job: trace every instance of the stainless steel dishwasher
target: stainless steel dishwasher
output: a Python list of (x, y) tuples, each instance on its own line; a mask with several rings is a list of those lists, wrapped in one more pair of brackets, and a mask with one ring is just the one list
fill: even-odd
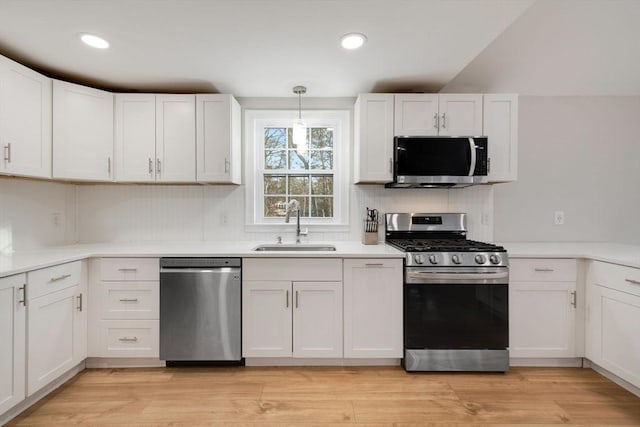
[(215, 362), (236, 364), (243, 364), (241, 349), (241, 258), (160, 258), (160, 359), (172, 364), (203, 362)]

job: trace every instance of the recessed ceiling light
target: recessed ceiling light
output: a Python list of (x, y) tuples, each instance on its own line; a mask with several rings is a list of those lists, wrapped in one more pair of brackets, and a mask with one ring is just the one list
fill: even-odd
[(342, 36), (341, 40), (341, 44), (343, 48), (351, 50), (359, 48), (367, 41), (366, 36), (362, 34), (358, 33), (349, 33)]
[(105, 49), (109, 47), (109, 43), (104, 39), (100, 37), (94, 35), (88, 34), (80, 34), (80, 38), (83, 42), (89, 46), (100, 49)]

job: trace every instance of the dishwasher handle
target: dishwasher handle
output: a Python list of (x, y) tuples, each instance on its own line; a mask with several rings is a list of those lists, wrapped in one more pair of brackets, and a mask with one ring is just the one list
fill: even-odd
[(161, 268), (160, 271), (161, 274), (166, 273), (176, 273), (180, 274), (187, 273), (209, 273), (207, 272), (216, 273), (238, 273), (242, 270), (238, 267), (207, 267), (203, 268)]

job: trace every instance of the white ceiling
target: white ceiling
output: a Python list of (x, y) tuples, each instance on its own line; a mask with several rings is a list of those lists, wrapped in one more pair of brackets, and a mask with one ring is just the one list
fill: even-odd
[[(354, 96), (359, 92), (386, 91), (437, 91), (450, 81), (531, 5), (532, 0), (170, 0), (0, 0), (0, 53), (55, 76), (118, 91), (221, 92), (247, 97), (292, 96), (292, 86), (300, 84), (308, 87), (307, 96), (322, 97)], [(367, 34), (368, 42), (360, 51), (345, 51), (339, 45), (340, 36), (353, 31)], [(78, 32), (94, 33), (108, 39), (112, 47), (105, 51), (89, 49), (78, 40)]]

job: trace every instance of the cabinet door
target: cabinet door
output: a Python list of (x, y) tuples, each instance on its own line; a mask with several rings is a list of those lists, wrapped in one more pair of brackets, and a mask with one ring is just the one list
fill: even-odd
[(53, 178), (92, 181), (111, 181), (113, 177), (113, 94), (108, 92), (78, 85), (54, 80), (53, 85)]
[(293, 282), (294, 297), (293, 306), (293, 357), (335, 357), (339, 358), (343, 356), (343, 345), (342, 286), (341, 282)]
[(52, 92), (50, 79), (0, 55), (0, 145), (3, 150), (2, 162), (0, 162), (0, 173), (51, 178), (51, 152), (52, 138), (51, 127), (52, 113), (51, 100)]
[(384, 260), (370, 260), (346, 259), (344, 263), (344, 354), (345, 358), (391, 357), (402, 357), (403, 338), (402, 259)]
[(25, 361), (26, 313), (24, 299), (24, 288), (26, 280), (25, 274), (21, 274), (0, 279), (0, 405), (0, 414), (5, 412), (25, 398)]
[(576, 286), (575, 282), (512, 282), (509, 288), (510, 340), (510, 357), (575, 357)]
[(395, 119), (394, 136), (421, 136), (438, 135), (438, 124), (439, 120), (438, 111), (438, 94), (397, 94), (395, 97), (395, 110), (394, 115)]
[(195, 95), (156, 95), (156, 180), (164, 182), (195, 182), (196, 178)]
[(502, 182), (513, 181), (517, 180), (518, 132), (518, 95), (502, 94), (484, 94), (483, 134), (488, 137), (488, 152), (490, 163), (490, 168), (488, 178), (489, 182)]
[(600, 291), (601, 339), (601, 359), (599, 364), (603, 367), (637, 387), (640, 387), (640, 297), (638, 296), (602, 287)]
[(242, 336), (244, 357), (278, 357), (283, 356), (290, 357), (292, 353), (292, 290), (290, 281), (243, 281), (243, 331)]
[(439, 112), (440, 116), (439, 125), (439, 134), (449, 136), (478, 136), (482, 135), (483, 128), (482, 111), (482, 94), (443, 94), (439, 96)]
[(27, 391), (29, 396), (60, 376), (75, 365), (74, 350), (74, 345), (77, 299), (79, 286), (76, 286), (33, 299), (28, 301), (28, 332)]
[(355, 183), (382, 183), (391, 182), (393, 175), (393, 156), (394, 94), (360, 94), (354, 107), (354, 177)]
[(114, 150), (115, 158), (115, 177), (117, 181), (138, 182), (151, 182), (155, 180), (156, 112), (155, 94), (115, 94), (115, 116), (114, 120), (115, 138)]
[(230, 95), (213, 95), (196, 95), (197, 153), (197, 182), (209, 182), (241, 184), (241, 158), (240, 119), (241, 109), (237, 101)]

